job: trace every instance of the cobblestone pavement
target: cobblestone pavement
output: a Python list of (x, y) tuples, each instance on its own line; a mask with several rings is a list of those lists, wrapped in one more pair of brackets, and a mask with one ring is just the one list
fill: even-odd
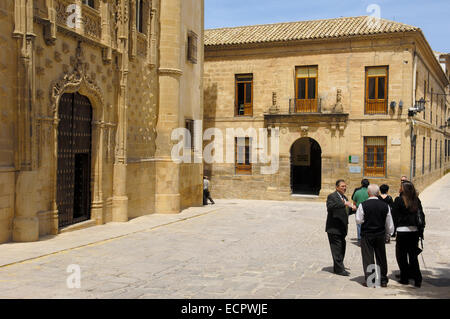
[[(345, 263), (351, 274), (350, 278), (333, 275), (331, 255), (324, 227), (326, 215), (325, 203), (285, 202), (233, 200), (217, 200), (214, 206), (191, 208), (178, 215), (152, 215), (135, 219), (125, 224), (108, 224), (47, 238), (35, 243), (12, 243), (0, 245), (0, 298), (251, 298), (450, 298), (450, 240), (449, 207), (450, 173), (420, 194), (427, 217), (426, 239), (423, 256), (426, 265), (420, 260), (424, 281), (421, 289), (398, 284), (393, 276), (399, 271), (395, 258), (395, 240), (387, 246), (390, 282), (387, 288), (366, 288), (362, 286), (363, 276), (360, 248), (355, 245), (356, 229), (353, 215), (350, 220)], [(81, 288), (69, 289), (67, 285), (67, 267), (73, 264), (79, 265), (81, 270)]]

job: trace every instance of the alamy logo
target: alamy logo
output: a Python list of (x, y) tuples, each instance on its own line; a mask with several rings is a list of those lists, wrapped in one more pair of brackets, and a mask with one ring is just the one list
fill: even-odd
[(68, 288), (71, 289), (77, 289), (81, 288), (81, 268), (79, 265), (73, 264), (68, 266), (66, 272), (71, 274), (67, 277), (66, 283)]
[(66, 23), (69, 28), (76, 29), (80, 29), (81, 27), (82, 21), (82, 17), (81, 8), (79, 5), (75, 4), (70, 4), (66, 9), (66, 13), (69, 13), (69, 16), (67, 18)]
[(366, 12), (371, 13), (370, 16), (367, 17), (367, 23), (369, 28), (372, 29), (379, 28), (381, 24), (381, 8), (379, 5), (375, 4), (371, 4), (366, 8)]
[(379, 288), (381, 285), (381, 281), (380, 272), (381, 274), (380, 266), (379, 266), (375, 264), (372, 264), (367, 267), (367, 273), (371, 273), (371, 275), (369, 275), (366, 282), (367, 286), (367, 287), (374, 288)]
[[(264, 164), (260, 166), (261, 174), (268, 175), (277, 173), (279, 168), (279, 128), (261, 128), (257, 129), (251, 128), (245, 130), (242, 128), (227, 128), (224, 132), (217, 128), (208, 128), (202, 135), (202, 121), (197, 119), (194, 123), (194, 131), (193, 138), (190, 130), (183, 128), (178, 128), (172, 131), (171, 138), (175, 143), (171, 151), (171, 158), (176, 163), (202, 163), (202, 159), (207, 164), (219, 163), (236, 164)], [(209, 142), (202, 151), (202, 141)], [(192, 155), (192, 148), (194, 151)]]

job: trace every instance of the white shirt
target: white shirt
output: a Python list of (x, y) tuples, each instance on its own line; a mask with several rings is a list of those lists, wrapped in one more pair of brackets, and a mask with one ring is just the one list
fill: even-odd
[[(395, 229), (394, 226), (390, 208), (388, 205), (388, 213), (386, 219), (385, 227), (386, 229), (386, 233), (390, 234), (391, 235), (393, 234)], [(364, 212), (362, 204), (360, 204), (357, 210), (356, 215), (356, 224), (360, 224), (364, 223)], [(380, 200), (376, 197), (371, 197), (367, 200)]]
[(203, 181), (203, 188), (204, 190), (208, 190), (209, 186), (209, 180), (205, 179)]

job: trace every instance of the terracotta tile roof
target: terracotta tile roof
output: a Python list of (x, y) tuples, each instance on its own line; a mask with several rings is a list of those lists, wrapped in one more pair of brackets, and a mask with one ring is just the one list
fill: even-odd
[(369, 17), (364, 16), (358, 17), (349, 17), (321, 20), (304, 21), (261, 25), (214, 29), (205, 30), (205, 46), (229, 45), (289, 41), (315, 39), (335, 38), (339, 37), (403, 32), (417, 31), (421, 30), (416, 27), (384, 19), (380, 19), (380, 23), (371, 27), (368, 21)]

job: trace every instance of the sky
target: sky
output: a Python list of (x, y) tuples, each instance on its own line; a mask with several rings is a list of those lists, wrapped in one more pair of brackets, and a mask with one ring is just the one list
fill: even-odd
[(371, 15), (374, 11), (367, 11), (368, 7), (373, 4), (379, 5), (381, 18), (412, 25), (421, 28), (433, 50), (450, 54), (450, 0), (341, 0), (217, 0), (205, 0), (205, 29), (285, 22), (289, 22), (354, 16)]

